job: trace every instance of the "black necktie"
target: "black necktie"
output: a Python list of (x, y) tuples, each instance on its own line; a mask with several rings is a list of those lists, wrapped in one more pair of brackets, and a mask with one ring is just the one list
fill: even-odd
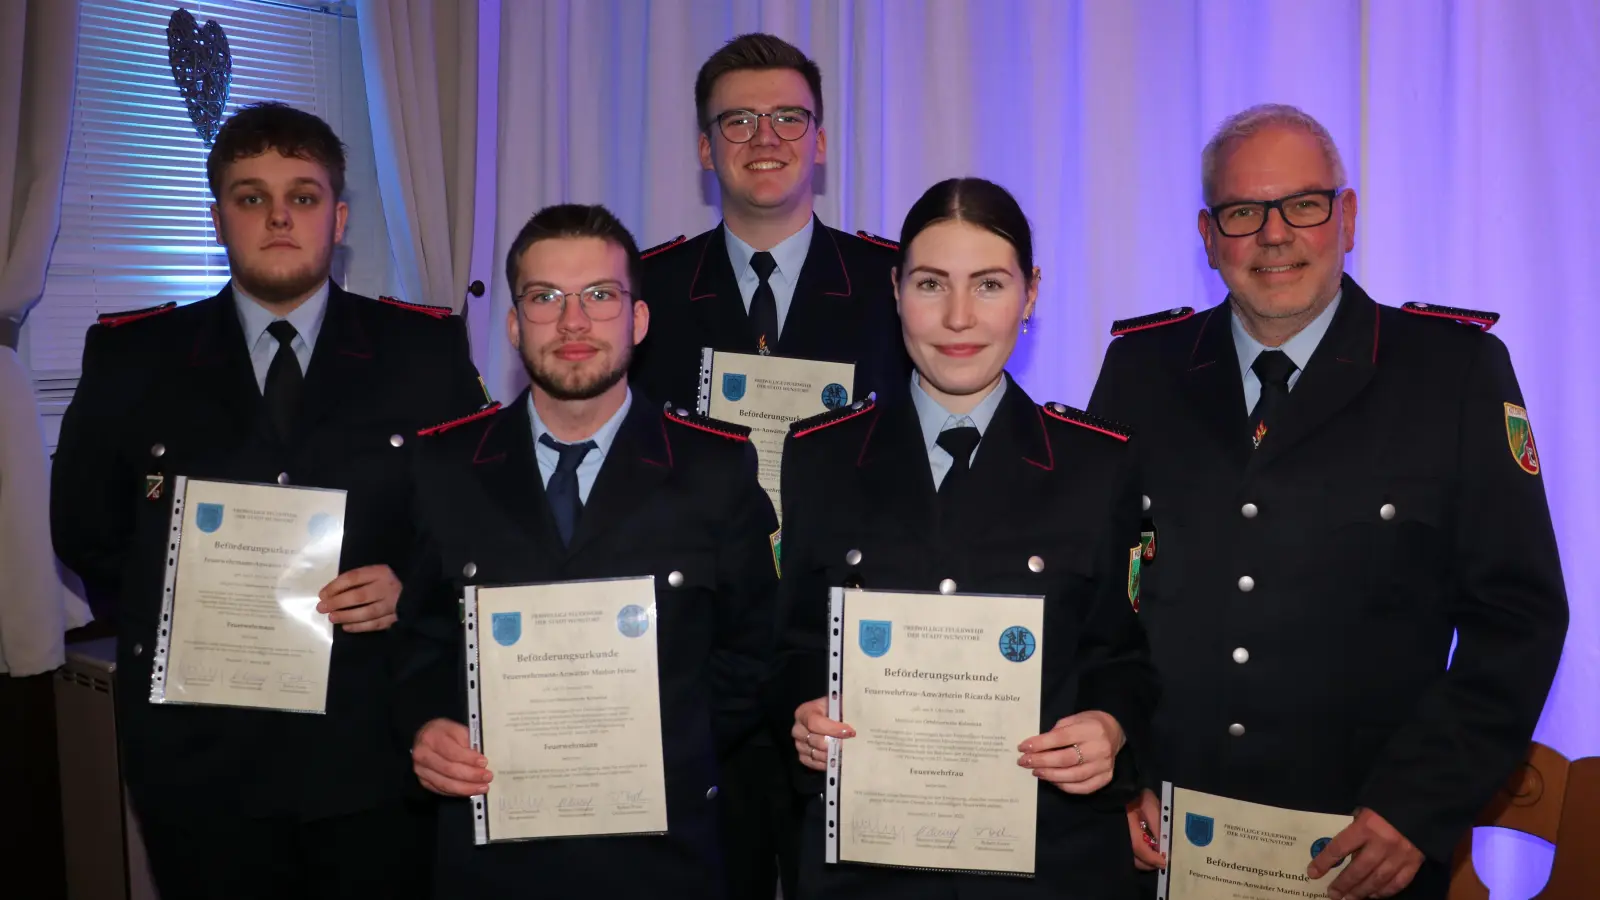
[(1252, 364), (1252, 369), (1259, 379), (1261, 388), (1260, 397), (1250, 417), (1251, 436), (1254, 447), (1258, 448), (1270, 428), (1281, 420), (1289, 393), (1289, 379), (1298, 367), (1282, 350), (1266, 350), (1260, 352)]
[(941, 498), (950, 497), (969, 473), (970, 462), (973, 452), (980, 442), (981, 436), (978, 429), (972, 426), (960, 426), (944, 430), (937, 436), (936, 444), (952, 456), (951, 466), (940, 485), (938, 492)]
[(270, 323), (266, 331), (278, 342), (278, 348), (269, 366), (263, 388), (263, 395), (269, 415), (280, 439), (287, 441), (290, 437), (303, 383), (303, 373), (291, 344), (298, 332), (286, 319)]
[(749, 313), (751, 322), (758, 339), (757, 351), (765, 355), (773, 351), (778, 340), (779, 328), (776, 298), (768, 279), (778, 266), (771, 252), (760, 251), (753, 254), (750, 261), (752, 267), (759, 279), (759, 283), (753, 295)]
[(548, 483), (546, 493), (563, 545), (569, 545), (582, 509), (577, 474), (577, 469), (589, 451), (597, 447), (593, 440), (575, 444), (562, 444), (555, 440), (546, 432), (539, 437), (541, 443), (556, 450), (559, 455), (557, 466)]

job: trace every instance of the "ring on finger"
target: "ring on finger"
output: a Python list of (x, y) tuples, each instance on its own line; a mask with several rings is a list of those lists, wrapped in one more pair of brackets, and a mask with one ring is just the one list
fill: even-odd
[(812, 761), (815, 761), (816, 757), (815, 752), (815, 748), (808, 745), (809, 756)]
[(1085, 761), (1084, 755), (1078, 744), (1072, 744), (1071, 747), (1077, 755), (1077, 759), (1075, 765), (1082, 765)]

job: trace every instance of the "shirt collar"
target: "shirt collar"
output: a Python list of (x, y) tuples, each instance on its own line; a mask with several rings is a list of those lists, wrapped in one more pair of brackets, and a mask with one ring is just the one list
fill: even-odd
[[(618, 409), (593, 435), (579, 441), (567, 442), (561, 441), (552, 434), (552, 439), (560, 443), (582, 443), (582, 440), (593, 440), (601, 459), (607, 454), (619, 431), (631, 406), (632, 396), (630, 387), (626, 392), (624, 401)], [(536, 447), (540, 446), (540, 438), (549, 431), (543, 422), (533, 402), (532, 392), (530, 390), (527, 402), (533, 431), (533, 439)]]
[(926, 448), (930, 454), (935, 446), (940, 433), (948, 428), (957, 426), (964, 419), (969, 420), (979, 431), (981, 438), (986, 431), (1006, 390), (1008, 378), (1003, 376), (997, 384), (970, 413), (959, 415), (950, 412), (930, 396), (920, 384), (920, 374), (914, 371), (911, 378), (911, 396), (919, 421)]
[(1231, 315), (1231, 328), (1240, 367), (1241, 378), (1247, 376), (1258, 354), (1269, 349), (1278, 349), (1287, 354), (1300, 371), (1304, 371), (1318, 345), (1328, 330), (1342, 298), (1342, 290), (1335, 295), (1332, 301), (1313, 321), (1278, 348), (1269, 348), (1258, 341), (1246, 331), (1236, 310)]
[(245, 335), (247, 347), (254, 348), (270, 325), (281, 318), (290, 322), (308, 347), (313, 347), (325, 317), (331, 282), (326, 281), (305, 301), (285, 316), (278, 316), (242, 289), (235, 280), (232, 285), (235, 307)]
[[(769, 251), (773, 256), (777, 265), (775, 273), (782, 276), (791, 283), (797, 282), (808, 252), (816, 220), (814, 216), (807, 219), (803, 227), (797, 232), (780, 242)], [(724, 223), (727, 251), (736, 278), (742, 278), (750, 269), (750, 261), (756, 250), (732, 232)]]

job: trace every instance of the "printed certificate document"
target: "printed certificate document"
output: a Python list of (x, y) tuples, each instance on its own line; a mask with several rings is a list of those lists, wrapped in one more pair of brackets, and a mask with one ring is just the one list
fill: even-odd
[(835, 691), (830, 692), (830, 716), (854, 726), (857, 735), (830, 748), (826, 861), (1026, 875), (1034, 874), (1039, 780), (1017, 764), (1019, 742), (1040, 732), (1043, 598), (882, 592), (836, 588), (831, 609)]
[(327, 615), (316, 611), (318, 592), (337, 576), (342, 544), (346, 494), (336, 490), (178, 478), (173, 495), (171, 530), (176, 540), (169, 543), (160, 632), (152, 667), (151, 702), (217, 705), (324, 713), (333, 634)]
[(791, 422), (848, 405), (855, 400), (850, 393), (854, 380), (854, 364), (716, 351), (703, 349), (698, 411), (704, 415), (750, 427), (758, 456), (760, 485), (767, 491), (781, 523), (780, 478), (783, 445)]
[(1331, 839), (1353, 821), (1353, 816), (1296, 811), (1246, 802), (1177, 787), (1167, 782), (1163, 787), (1163, 815), (1170, 826), (1162, 832), (1162, 850), (1167, 856), (1168, 868), (1159, 878), (1158, 897), (1162, 900), (1281, 900), (1285, 898), (1326, 898), (1328, 886), (1342, 868), (1337, 867), (1316, 882), (1305, 877), (1306, 868)]
[(665, 833), (667, 822), (658, 674), (654, 578), (647, 577), (529, 585), (467, 588), (465, 633), (471, 735), (474, 747), (486, 757), (494, 778), (486, 795), (473, 798), (476, 843), (577, 836)]

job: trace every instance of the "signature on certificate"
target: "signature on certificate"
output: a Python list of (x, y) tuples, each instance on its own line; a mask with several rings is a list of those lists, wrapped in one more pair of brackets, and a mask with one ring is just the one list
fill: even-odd
[(876, 843), (887, 841), (899, 842), (904, 832), (904, 827), (885, 822), (875, 818), (859, 817), (853, 819), (851, 825), (853, 839), (858, 841), (867, 840)]

